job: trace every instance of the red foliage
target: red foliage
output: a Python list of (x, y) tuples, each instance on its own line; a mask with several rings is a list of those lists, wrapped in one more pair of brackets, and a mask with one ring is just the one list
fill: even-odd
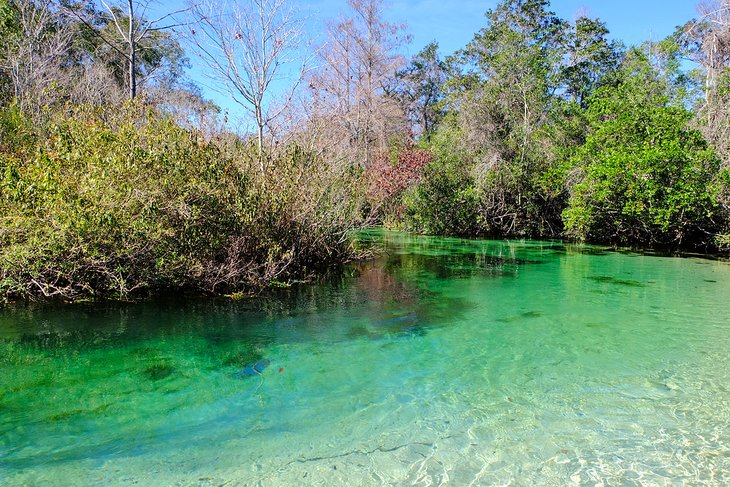
[(404, 190), (420, 181), (422, 176), (423, 168), (432, 161), (434, 155), (429, 151), (414, 147), (412, 141), (408, 141), (398, 154), (395, 163), (390, 160), (388, 154), (384, 154), (375, 161), (369, 169), (371, 185), (370, 194), (372, 199), (379, 202), (383, 202), (399, 194)]

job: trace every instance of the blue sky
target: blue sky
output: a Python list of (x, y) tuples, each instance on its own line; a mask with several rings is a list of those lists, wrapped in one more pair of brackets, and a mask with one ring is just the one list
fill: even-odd
[[(393, 23), (406, 23), (413, 40), (410, 45), (404, 47), (404, 55), (413, 55), (428, 43), (434, 40), (438, 42), (443, 54), (449, 54), (466, 45), (477, 31), (485, 26), (485, 12), (497, 4), (497, 0), (385, 0), (385, 17)], [(659, 40), (672, 33), (677, 25), (683, 24), (695, 16), (697, 1), (693, 0), (552, 0), (551, 7), (562, 19), (573, 20), (579, 12), (586, 13), (591, 17), (600, 19), (606, 23), (613, 38), (621, 40), (628, 45), (637, 44), (650, 39)], [(300, 1), (292, 0), (293, 5), (307, 20), (307, 30), (312, 37), (316, 37), (324, 31), (323, 26), (326, 21), (340, 17), (347, 11), (346, 0), (322, 0)], [(234, 115), (237, 111), (226, 98), (205, 87), (208, 82), (202, 79), (199, 70), (192, 69), (191, 77), (202, 85), (206, 95), (225, 108), (229, 108)], [(172, 9), (171, 2), (165, 2), (160, 7)], [(196, 59), (191, 55), (191, 60), (195, 65)]]
[[(550, 7), (561, 17), (568, 20), (574, 19), (577, 12), (587, 12), (590, 17), (598, 17), (606, 23), (613, 37), (622, 40), (628, 44), (639, 43), (650, 38), (661, 39), (673, 32), (675, 27), (695, 17), (697, 1), (692, 0), (553, 0)], [(480, 28), (485, 26), (485, 12), (497, 4), (495, 0), (386, 0), (386, 16), (391, 22), (406, 23), (413, 37), (413, 41), (405, 54), (414, 54), (430, 41), (438, 40), (443, 52), (448, 54), (464, 46)], [(293, 2), (309, 19), (310, 27), (315, 32), (320, 31), (316, 26), (328, 18), (336, 18), (339, 13), (346, 11), (346, 0), (315, 0)]]

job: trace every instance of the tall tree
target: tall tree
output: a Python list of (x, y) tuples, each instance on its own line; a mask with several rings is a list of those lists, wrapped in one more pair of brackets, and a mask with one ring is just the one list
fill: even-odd
[(565, 40), (566, 56), (561, 74), (567, 95), (585, 109), (588, 96), (593, 92), (605, 77), (616, 70), (623, 54), (623, 47), (619, 41), (609, 41), (607, 37), (609, 32), (604, 23), (597, 19), (582, 16), (577, 18), (574, 24), (567, 34)]
[[(176, 42), (172, 44), (164, 42), (170, 40), (169, 31), (182, 24), (173, 20), (175, 15), (184, 12), (189, 9), (181, 9), (151, 20), (146, 17), (153, 0), (136, 1), (128, 0), (117, 5), (108, 3), (104, 0), (100, 0), (112, 19), (109, 23), (112, 32), (106, 32), (100, 34), (108, 45), (112, 46), (126, 61), (127, 69), (127, 86), (130, 99), (134, 99), (137, 94), (138, 81), (140, 77), (144, 79), (148, 78), (162, 65), (161, 61), (170, 56), (160, 55), (162, 50), (179, 48)], [(150, 67), (147, 73), (142, 71), (142, 66)], [(144, 57), (147, 63), (140, 63), (140, 57)], [(123, 49), (116, 48), (113, 44), (121, 44)], [(182, 57), (181, 50), (178, 56)], [(114, 36), (109, 35), (113, 32)]]
[(410, 39), (404, 32), (405, 26), (387, 22), (383, 17), (382, 0), (347, 0), (351, 10), (351, 17), (328, 26), (328, 42), (319, 52), (322, 68), (310, 78), (310, 87), (313, 91), (315, 111), (318, 115), (335, 123), (340, 130), (337, 139), (343, 139), (351, 151), (363, 153), (361, 164), (369, 167), (378, 152), (384, 148), (390, 135), (403, 129), (404, 116), (395, 97), (396, 73), (404, 64), (404, 58), (397, 53), (398, 48)]
[[(209, 68), (206, 74), (214, 80), (221, 82), (234, 101), (252, 116), (255, 122), (261, 172), (265, 174), (264, 135), (269, 124), (283, 112), (289, 104), (307, 69), (307, 58), (300, 55), (303, 40), (302, 23), (286, 0), (253, 0), (243, 5), (223, 0), (211, 0), (205, 3), (196, 4), (192, 10), (197, 22), (190, 32), (190, 37), (195, 45), (197, 54)], [(277, 100), (275, 94), (286, 83), (284, 95)]]
[(432, 42), (416, 55), (405, 68), (398, 72), (399, 83), (398, 92), (412, 121), (416, 126), (420, 134), (426, 138), (430, 137), (436, 126), (443, 117), (444, 111), (442, 102), (445, 96), (445, 87), (448, 77), (446, 64), (439, 56), (437, 42)]
[(475, 159), (482, 204), (482, 216), (489, 232), (546, 234), (555, 232), (548, 220), (557, 218), (534, 213), (547, 206), (541, 202), (536, 180), (549, 163), (551, 140), (541, 133), (548, 121), (560, 81), (560, 75), (564, 54), (565, 33), (569, 30), (568, 24), (550, 11), (546, 0), (506, 0), (486, 13), (488, 23), (458, 55), (463, 71), (450, 82), (450, 102), (458, 112), (455, 122), (462, 135), (461, 143)]
[(564, 35), (568, 28), (567, 23), (548, 10), (548, 0), (506, 0), (487, 13), (488, 26), (477, 33), (474, 38), (460, 54), (464, 65), (480, 82), (470, 87), (466, 94), (472, 103), (477, 103), (489, 118), (489, 123), (473, 127), (479, 132), (486, 130), (491, 133), (483, 133), (485, 139), (502, 140), (502, 153), (497, 155), (505, 160), (516, 159), (524, 161), (528, 154), (530, 137), (541, 124), (545, 122), (550, 104), (550, 97), (556, 87), (562, 53), (560, 48), (564, 40)]

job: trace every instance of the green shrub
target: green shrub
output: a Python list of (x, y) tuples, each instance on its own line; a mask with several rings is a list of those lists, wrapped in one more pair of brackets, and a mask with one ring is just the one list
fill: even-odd
[(563, 213), (567, 235), (578, 239), (634, 245), (705, 245), (716, 228), (717, 189), (715, 178), (719, 168), (719, 161), (700, 133), (687, 126), (692, 114), (683, 108), (670, 106), (660, 101), (653, 103), (633, 99), (627, 91), (631, 85), (626, 83), (617, 87), (605, 88), (592, 103), (590, 132), (585, 143), (570, 162), (574, 170), (567, 176), (570, 195), (568, 206)]
[(295, 148), (271, 161), (271, 174), (264, 179), (244, 161), (256, 158), (244, 143), (234, 155), (226, 155), (218, 148), (149, 109), (132, 104), (124, 107), (77, 107), (54, 118), (31, 134), (17, 135), (33, 124), (12, 108), (0, 111), (3, 146), (0, 155), (0, 293), (6, 298), (40, 295), (74, 299), (82, 297), (127, 298), (167, 289), (188, 289), (216, 293), (231, 292), (310, 273), (314, 268), (348, 258), (347, 232), (357, 225), (358, 200), (349, 189), (351, 182), (338, 172), (310, 169), (316, 165), (310, 156)]
[(441, 156), (437, 158), (424, 168), (421, 184), (407, 190), (403, 196), (405, 223), (409, 229), (429, 234), (438, 235), (472, 236), (479, 232), (477, 212), (477, 195), (472, 178), (462, 161), (456, 157)]

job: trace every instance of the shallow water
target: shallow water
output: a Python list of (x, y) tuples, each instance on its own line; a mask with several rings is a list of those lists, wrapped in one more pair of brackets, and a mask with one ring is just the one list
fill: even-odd
[(363, 238), (385, 242), (388, 252), (376, 261), (350, 270), (348, 276), (324, 285), (304, 286), (272, 296), (235, 302), (208, 300), (130, 305), (74, 305), (61, 308), (15, 308), (0, 311), (0, 478), (2, 485), (436, 485), (446, 483), (454, 485), (728, 485), (730, 479), (730, 265), (711, 260), (649, 256), (550, 242), (478, 241), (417, 237), (376, 231)]

